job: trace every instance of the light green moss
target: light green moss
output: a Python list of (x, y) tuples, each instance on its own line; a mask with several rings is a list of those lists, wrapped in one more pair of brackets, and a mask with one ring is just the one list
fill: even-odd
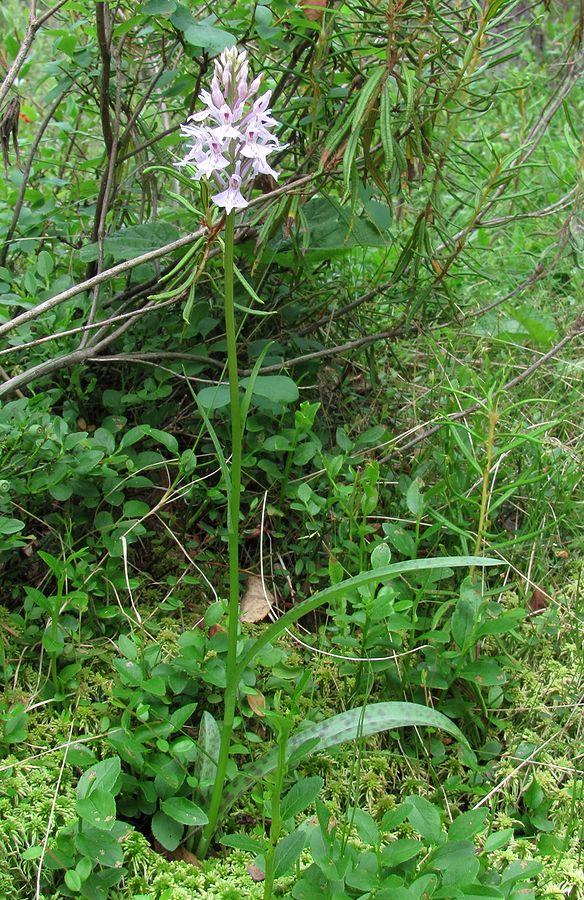
[[(34, 895), (33, 885), (37, 876), (38, 860), (24, 860), (23, 855), (27, 849), (42, 844), (45, 838), (53, 804), (52, 821), (49, 838), (54, 837), (60, 827), (72, 821), (75, 815), (75, 796), (72, 774), (65, 768), (57, 791), (58, 769), (54, 760), (46, 760), (33, 764), (23, 764), (11, 757), (3, 761), (3, 766), (14, 763), (14, 768), (0, 774), (0, 897), (10, 900), (26, 900)], [(52, 895), (52, 875), (45, 870), (48, 896)]]
[(130, 871), (116, 896), (120, 900), (129, 900), (139, 895), (145, 895), (151, 900), (225, 900), (260, 900), (263, 896), (263, 887), (261, 883), (254, 882), (246, 868), (252, 860), (251, 855), (233, 849), (225, 858), (213, 858), (201, 863), (201, 868), (181, 861), (168, 861), (153, 851), (140, 833), (133, 833), (125, 844), (126, 853), (125, 864)]

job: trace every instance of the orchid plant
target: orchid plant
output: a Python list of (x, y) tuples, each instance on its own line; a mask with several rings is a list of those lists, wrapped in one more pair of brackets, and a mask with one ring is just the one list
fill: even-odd
[(257, 96), (261, 82), (261, 74), (248, 83), (249, 67), (246, 51), (234, 47), (225, 50), (215, 62), (210, 91), (202, 90), (200, 97), (205, 107), (190, 116), (181, 131), (191, 141), (186, 156), (176, 164), (191, 171), (196, 180), (206, 179), (217, 187), (210, 200), (225, 212), (224, 249), (224, 310), (227, 346), (231, 429), (231, 460), (229, 472), (225, 472), (228, 495), (229, 594), (227, 632), (226, 684), (223, 725), (214, 786), (207, 812), (208, 822), (202, 832), (197, 853), (201, 857), (205, 856), (215, 831), (224, 790), (236, 708), (237, 686), (237, 649), (239, 625), (239, 528), (242, 440), (242, 421), (239, 388), (234, 293), (234, 228), (236, 212), (249, 206), (247, 198), (257, 174), (268, 174), (277, 180), (278, 175), (266, 158), (284, 147), (270, 130), (277, 124), (269, 107), (271, 90)]

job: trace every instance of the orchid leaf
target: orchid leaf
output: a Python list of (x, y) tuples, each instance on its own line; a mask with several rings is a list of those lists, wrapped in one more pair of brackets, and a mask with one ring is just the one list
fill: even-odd
[[(317, 752), (337, 746), (343, 743), (398, 728), (420, 726), (436, 728), (447, 732), (468, 747), (468, 741), (453, 722), (437, 710), (414, 703), (402, 702), (381, 702), (350, 710), (317, 723), (304, 723), (297, 732), (289, 738), (286, 749), (286, 758), (289, 764), (293, 755), (307, 742), (313, 742), (310, 753)], [(279, 748), (275, 748), (259, 759), (249, 764), (239, 776), (227, 786), (223, 798), (221, 814), (225, 814), (237, 799), (255, 783), (275, 770), (279, 762)]]

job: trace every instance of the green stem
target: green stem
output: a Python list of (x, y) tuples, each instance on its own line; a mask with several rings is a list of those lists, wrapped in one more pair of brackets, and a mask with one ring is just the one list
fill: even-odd
[[(55, 600), (55, 604), (53, 608), (49, 630), (50, 635), (54, 646), (58, 645), (59, 627), (59, 614), (61, 603), (61, 587), (59, 584), (59, 590)], [(57, 654), (53, 651), (50, 655), (50, 664), (51, 678), (56, 691), (59, 687), (58, 681), (57, 660)]]
[[(496, 434), (496, 427), (498, 422), (499, 416), (497, 411), (494, 409), (489, 411), (488, 419), (487, 452), (486, 462), (483, 474), (481, 497), (480, 513), (475, 546), (475, 555), (479, 555), (483, 542), (483, 538), (488, 510), (489, 490), (489, 484), (491, 475), (493, 459), (493, 452)], [(474, 579), (475, 569), (475, 565), (470, 568), (470, 577)]]
[(228, 643), (226, 670), (226, 687), (224, 695), (224, 718), (215, 780), (208, 811), (208, 824), (204, 827), (197, 850), (198, 858), (205, 858), (216, 829), (226, 777), (236, 705), (237, 685), (237, 653), (239, 618), (239, 524), (242, 442), (234, 297), (234, 212), (226, 217), (224, 253), (224, 293), (231, 423), (231, 481), (228, 502), (228, 546), (229, 568)]
[(275, 876), (275, 853), (282, 828), (281, 813), (281, 798), (285, 775), (287, 770), (286, 755), (288, 734), (279, 734), (279, 742), (278, 764), (275, 781), (271, 797), (271, 822), (269, 842), (265, 855), (264, 900), (271, 900)]
[(298, 431), (295, 430), (291, 446), (288, 452), (285, 465), (280, 491), (280, 501), (284, 501), (288, 486), (290, 473), (293, 461), (294, 454), (298, 443)]

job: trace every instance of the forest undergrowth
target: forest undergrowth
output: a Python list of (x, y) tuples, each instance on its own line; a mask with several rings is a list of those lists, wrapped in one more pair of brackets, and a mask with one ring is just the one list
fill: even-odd
[[(582, 473), (584, 296), (582, 6), (575, 4), (369, 2), (259, 3), (142, 2), (9, 3), (0, 10), (0, 134), (5, 166), (0, 206), (0, 899), (84, 897), (96, 900), (270, 899), (584, 898), (582, 704), (584, 695)], [(206, 119), (186, 166), (180, 124), (205, 104), (232, 117), (215, 148)], [(245, 101), (260, 136), (230, 132)], [(255, 108), (252, 77), (261, 73), (269, 100)], [(246, 193), (233, 213), (218, 190)]]

